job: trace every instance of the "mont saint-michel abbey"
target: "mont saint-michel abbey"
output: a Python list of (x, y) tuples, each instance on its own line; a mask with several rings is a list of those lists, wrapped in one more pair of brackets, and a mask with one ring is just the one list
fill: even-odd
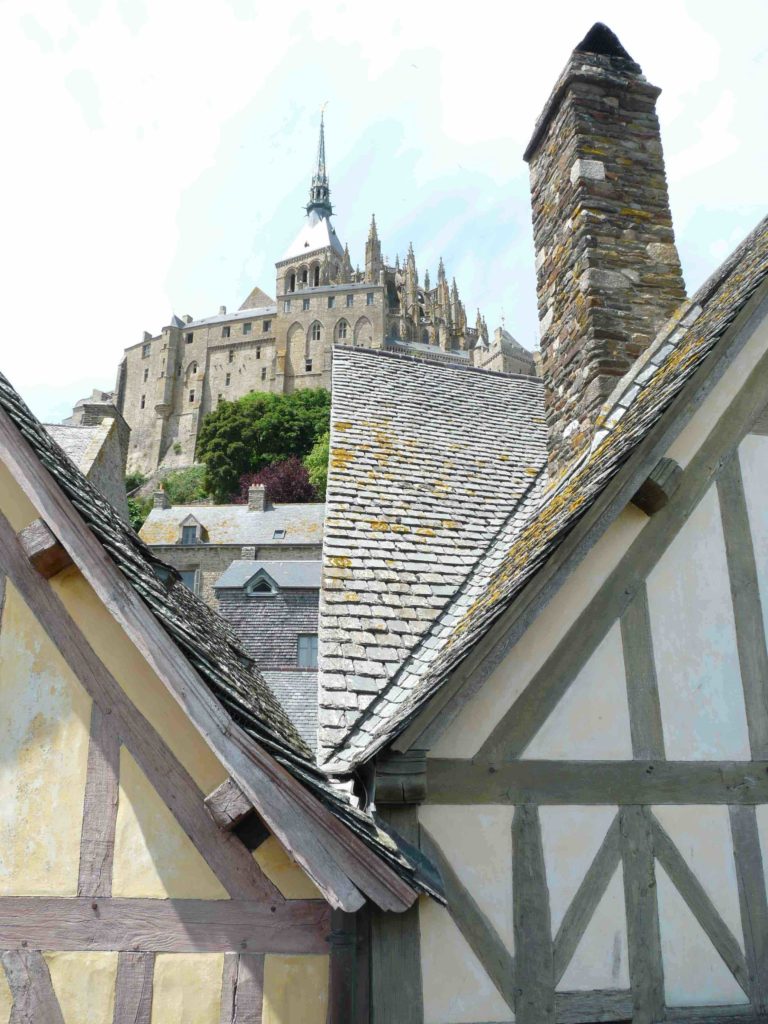
[(427, 271), (420, 281), (412, 245), (402, 267), (398, 257), (393, 267), (384, 259), (374, 216), (371, 221), (365, 249), (364, 269), (355, 267), (333, 224), (322, 117), (318, 150), (304, 221), (297, 235), (276, 264), (275, 300), (256, 286), (235, 313), (221, 306), (217, 315), (201, 319), (174, 316), (157, 336), (146, 332), (141, 342), (126, 349), (117, 376), (116, 405), (132, 429), (127, 469), (148, 472), (191, 465), (201, 421), (223, 399), (236, 399), (251, 391), (286, 393), (302, 387), (330, 387), (333, 345), (383, 349), (415, 357), (505, 373), (535, 374), (534, 357), (501, 326), (490, 335), (480, 311), (471, 319), (454, 280), (450, 283), (441, 258), (434, 285)]

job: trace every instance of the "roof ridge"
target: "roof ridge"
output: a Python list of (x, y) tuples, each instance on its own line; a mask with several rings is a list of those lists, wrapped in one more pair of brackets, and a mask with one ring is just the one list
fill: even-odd
[(438, 361), (384, 349), (375, 349), (359, 346), (334, 343), (333, 350), (334, 356), (338, 353), (361, 355), (368, 357), (398, 360), (436, 368), (452, 372), (467, 372), (481, 375), (488, 378), (509, 381), (522, 381), (535, 383), (543, 387), (542, 378), (531, 374), (515, 374), (492, 370), (488, 370), (470, 365), (463, 365), (456, 363)]

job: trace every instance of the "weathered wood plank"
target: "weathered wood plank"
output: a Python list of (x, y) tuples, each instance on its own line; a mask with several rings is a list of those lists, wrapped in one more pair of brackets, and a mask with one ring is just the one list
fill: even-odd
[(558, 1024), (577, 1024), (619, 1021), (629, 1021), (632, 1017), (632, 995), (630, 991), (612, 990), (596, 990), (592, 991), (568, 991), (555, 993), (556, 1020)]
[(667, 1008), (663, 1024), (765, 1024), (766, 1019), (764, 1014), (756, 1012), (754, 1008), (748, 1005), (737, 1004), (730, 1006), (717, 1006), (677, 1007)]
[(659, 695), (655, 665), (646, 585), (642, 584), (621, 619), (621, 632), (626, 676), (633, 757), (644, 760), (665, 759), (665, 753)]
[(559, 983), (569, 964), (600, 901), (618, 866), (621, 857), (619, 820), (617, 815), (610, 827), (564, 916), (554, 941), (554, 974), (555, 986)]
[(755, 558), (738, 452), (734, 452), (731, 458), (725, 463), (717, 481), (717, 486), (725, 543), (739, 659), (746, 709), (746, 716), (752, 756), (757, 759), (768, 759), (768, 653)]
[(118, 801), (120, 740), (111, 714), (105, 714), (94, 700), (92, 705), (89, 746), (80, 851), (78, 896), (111, 896), (114, 843)]
[(236, 1002), (239, 954), (235, 953), (226, 953), (222, 973), (222, 983), (220, 1005), (220, 1024), (233, 1024), (236, 1012)]
[(264, 954), (227, 954), (223, 971), (220, 1024), (261, 1024), (263, 1009)]
[(518, 1024), (555, 1024), (554, 966), (549, 899), (538, 810), (536, 806), (526, 804), (515, 807), (512, 829), (513, 849), (513, 915), (515, 942), (515, 987), (516, 995), (515, 1018)]
[(72, 564), (72, 560), (65, 548), (54, 535), (46, 523), (41, 519), (36, 519), (18, 533), (20, 542), (29, 560), (33, 566), (44, 578), (48, 579)]
[(33, 950), (10, 950), (2, 953), (1, 958), (13, 999), (13, 1006), (8, 1024), (64, 1024), (63, 1016), (53, 988), (47, 963), (40, 952)]
[(204, 795), (155, 730), (128, 699), (121, 687), (95, 653), (53, 589), (29, 564), (7, 519), (0, 512), (0, 548), (7, 573), (40, 624), (91, 697), (113, 721), (113, 726), (147, 777), (231, 896), (246, 899), (259, 897), (279, 903), (283, 898), (236, 837), (219, 830), (203, 804)]
[(632, 501), (635, 505), (649, 516), (654, 515), (668, 504), (678, 487), (683, 471), (677, 462), (667, 457), (662, 457), (633, 496)]
[(370, 981), (371, 966), (370, 961), (371, 933), (371, 904), (367, 905), (355, 914), (357, 937), (355, 971), (355, 1014), (350, 1024), (370, 1024), (372, 1019)]
[(104, 898), (2, 897), (0, 901), (0, 949), (149, 951), (170, 952), (327, 953), (330, 927), (330, 908), (323, 900), (287, 900), (278, 904), (261, 901)]
[(445, 804), (516, 804), (527, 802), (542, 804), (632, 805), (637, 804), (735, 804), (752, 805), (768, 802), (768, 762), (560, 761), (521, 761), (487, 763), (458, 759), (427, 759), (428, 803)]
[(449, 912), (454, 922), (473, 951), (496, 988), (511, 1010), (514, 1010), (515, 972), (514, 960), (492, 924), (462, 883), (439, 845), (423, 824), (421, 830), (421, 848), (437, 869), (443, 881)]
[(768, 902), (766, 898), (765, 874), (758, 831), (755, 807), (730, 806), (729, 809), (746, 957), (750, 977), (751, 999), (756, 1009), (768, 1014)]
[(328, 1024), (349, 1024), (355, 1020), (356, 1000), (356, 977), (357, 941), (356, 916), (335, 909), (331, 914), (330, 955), (330, 972)]
[(710, 898), (669, 836), (655, 817), (650, 815), (653, 834), (653, 845), (655, 855), (740, 986), (746, 994), (750, 994), (749, 974), (745, 958), (737, 940), (720, 916)]
[(151, 952), (142, 952), (124, 951), (119, 953), (116, 981), (113, 1024), (151, 1024), (151, 1017), (153, 993), (153, 978), (155, 955)]
[(204, 801), (216, 824), (222, 829), (232, 831), (253, 809), (252, 803), (245, 795), (235, 780), (230, 776), (219, 786), (206, 797)]
[(387, 751), (376, 758), (375, 767), (374, 791), (377, 807), (386, 804), (414, 804), (423, 802), (426, 794), (426, 751), (414, 749), (404, 753)]
[(654, 861), (653, 835), (648, 809), (638, 806), (627, 806), (620, 811), (621, 845), (627, 927), (629, 969), (634, 1011), (633, 1024), (649, 1024), (663, 1019), (664, 1005), (664, 986)]
[[(371, 908), (371, 945), (370, 949), (371, 981), (370, 994), (372, 1019), (378, 1024), (423, 1024), (423, 1002), (418, 903), (403, 913), (393, 913)], [(408, 841), (419, 846), (419, 829), (416, 808), (405, 805), (382, 807), (382, 817)]]

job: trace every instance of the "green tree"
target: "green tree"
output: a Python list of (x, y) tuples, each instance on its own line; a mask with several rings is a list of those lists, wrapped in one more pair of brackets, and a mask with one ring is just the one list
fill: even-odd
[(295, 456), (301, 460), (308, 455), (317, 439), (330, 428), (330, 393), (324, 389), (302, 389), (287, 395), (251, 393), (233, 402), (223, 401), (202, 422), (197, 448), (197, 458), (206, 465), (206, 489), (219, 501), (226, 501), (237, 491), (239, 478), (245, 473), (256, 472), (273, 463)]
[(162, 479), (162, 487), (172, 505), (182, 505), (206, 498), (209, 494), (205, 481), (205, 466), (194, 466), (171, 472)]
[(316, 492), (318, 500), (324, 500), (326, 493), (329, 458), (330, 430), (326, 432), (316, 440), (311, 450), (303, 461), (309, 473), (309, 479)]
[(149, 514), (153, 504), (151, 499), (133, 498), (127, 498), (129, 519), (133, 530), (137, 533), (139, 532)]

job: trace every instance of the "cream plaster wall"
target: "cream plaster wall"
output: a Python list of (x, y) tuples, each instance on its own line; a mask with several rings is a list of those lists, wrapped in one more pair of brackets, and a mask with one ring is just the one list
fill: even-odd
[(557, 988), (560, 991), (588, 991), (596, 989), (629, 989), (628, 951), (622, 868), (620, 864), (614, 873), (602, 898)]
[[(768, 866), (768, 805), (761, 805), (756, 808), (756, 817), (763, 864)], [(768, 873), (766, 873), (766, 886), (768, 890)]]
[(113, 1020), (118, 954), (113, 952), (46, 952), (44, 956), (48, 966), (54, 991), (60, 1006), (65, 1024), (112, 1024)]
[(764, 626), (768, 633), (768, 499), (768, 440), (767, 436), (747, 435), (740, 445), (738, 457), (740, 462), (751, 533), (753, 543)]
[(647, 515), (630, 505), (622, 513), (595, 545), (588, 557), (565, 582), (510, 653), (496, 668), (480, 689), (459, 712), (433, 746), (429, 755), (436, 757), (472, 757), (487, 738), (497, 723), (543, 664), (555, 645), (559, 642), (603, 584), (648, 521)]
[(153, 994), (151, 1024), (220, 1024), (220, 1007), (224, 954), (157, 954), (155, 962)]
[(228, 894), (127, 750), (121, 746), (120, 757), (120, 780), (113, 867), (113, 895), (117, 897), (228, 899)]
[(271, 836), (254, 851), (254, 858), (269, 879), (286, 899), (323, 899), (322, 895), (312, 881), (296, 863), (292, 861), (275, 837)]
[(16, 531), (21, 530), (40, 515), (15, 481), (10, 471), (4, 462), (0, 461), (0, 509)]
[(514, 950), (512, 915), (512, 822), (514, 808), (509, 806), (461, 806), (421, 805), (418, 809), (419, 822), (425, 826), (438, 844), (461, 881), (497, 931), (510, 953)]
[(620, 627), (616, 623), (575, 678), (549, 717), (544, 723), (522, 755), (529, 759), (615, 760), (633, 758)]
[(424, 1024), (470, 1024), (474, 1022), (514, 1022), (514, 1015), (498, 992), (480, 963), (446, 910), (427, 898), (421, 898), (419, 905), (424, 1015)]
[(73, 566), (53, 578), (51, 583), (70, 614), (98, 656), (118, 681), (132, 702), (157, 731), (182, 765), (206, 794), (227, 779), (227, 773), (181, 708), (118, 623), (114, 619), (77, 568)]
[(329, 976), (329, 957), (325, 955), (266, 955), (265, 960), (263, 1014), (263, 1024), (326, 1024), (328, 1008)]
[(723, 534), (716, 489), (711, 487), (647, 578), (647, 585), (666, 753), (669, 759), (750, 759), (750, 752)]
[(0, 895), (76, 895), (79, 864), (79, 853), (90, 725), (91, 701), (9, 581), (0, 629), (0, 722), (3, 740), (0, 750)]

